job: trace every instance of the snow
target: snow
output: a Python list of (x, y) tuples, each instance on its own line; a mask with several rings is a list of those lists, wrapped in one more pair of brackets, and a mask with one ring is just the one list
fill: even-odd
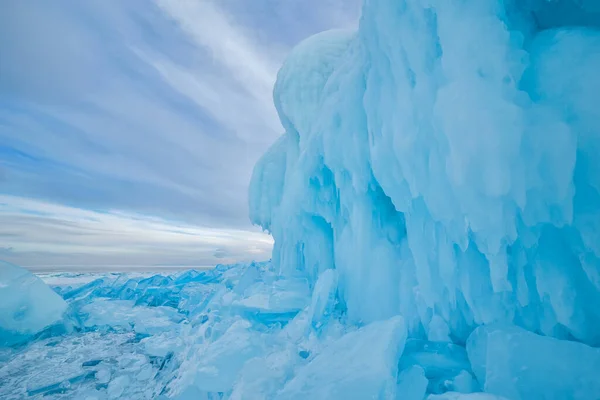
[(600, 399), (600, 186), (600, 78), (600, 10), (593, 0), (521, 1), (365, 0), (358, 31), (327, 31), (305, 40), (292, 51), (279, 72), (273, 98), (285, 132), (256, 165), (249, 189), (250, 219), (275, 237), (272, 261), (158, 275), (104, 274), (82, 278), (57, 275), (46, 278), (53, 291), (25, 271), (2, 264), (0, 294), (3, 331), (19, 332), (0, 343), (0, 397), (8, 399), (34, 398), (221, 399), (372, 399), (449, 400)]

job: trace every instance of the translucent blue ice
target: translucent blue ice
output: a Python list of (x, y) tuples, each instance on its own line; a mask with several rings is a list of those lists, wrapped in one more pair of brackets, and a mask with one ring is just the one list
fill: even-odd
[[(577, 359), (595, 360), (595, 346), (600, 346), (600, 107), (600, 7), (596, 1), (511, 1), (373, 0), (365, 2), (358, 32), (328, 31), (303, 41), (290, 55), (279, 72), (273, 96), (285, 133), (256, 165), (250, 188), (251, 220), (274, 235), (273, 267), (282, 276), (306, 276), (322, 297), (324, 271), (335, 270), (335, 293), (346, 324), (365, 324), (402, 314), (415, 347), (406, 348), (399, 367), (424, 367), (429, 393), (484, 390), (511, 398), (551, 398), (554, 391), (561, 398), (598, 397), (593, 381)], [(463, 345), (477, 326), (496, 323), (518, 326), (536, 334), (516, 336), (510, 346), (498, 342), (498, 357), (509, 357), (494, 385), (472, 370)], [(586, 356), (574, 357), (565, 354), (560, 361), (578, 381), (566, 379), (561, 387), (525, 377), (522, 386), (502, 383), (520, 377), (520, 366), (546, 372), (557, 381), (560, 374), (541, 360), (548, 355), (541, 344), (551, 340), (559, 349), (565, 341), (579, 341)], [(511, 357), (521, 346), (530, 348), (531, 365)]]
[[(600, 173), (597, 155), (600, 143), (600, 112), (597, 106), (600, 89), (600, 35), (595, 2), (505, 2), (489, 0), (463, 2), (374, 0), (365, 3), (358, 32), (324, 32), (306, 40), (293, 51), (279, 73), (273, 98), (286, 132), (257, 165), (250, 189), (251, 219), (274, 235), (273, 263), (282, 275), (303, 273), (314, 282), (324, 269), (337, 270), (340, 294), (351, 322), (370, 322), (402, 313), (412, 335), (446, 328), (451, 337), (463, 341), (477, 325), (502, 321), (561, 338), (573, 338), (589, 344), (600, 345), (600, 249), (598, 237)], [(582, 27), (564, 27), (576, 21)]]
[(598, 374), (600, 367), (600, 348), (593, 348), (581, 343), (539, 336), (534, 333), (515, 327), (503, 327), (483, 326), (476, 329), (471, 335), (467, 343), (467, 348), (473, 369), (479, 381), (485, 390), (512, 399), (554, 398), (559, 399), (581, 399), (600, 398), (600, 381)]
[(17, 344), (60, 321), (67, 307), (66, 302), (49, 288), (43, 281), (23, 268), (4, 262), (0, 261), (0, 347)]
[(395, 317), (385, 321), (380, 321), (346, 334), (339, 339), (331, 343), (309, 363), (298, 369), (295, 375), (284, 387), (276, 397), (283, 400), (322, 399), (347, 399), (351, 398), (364, 399), (381, 398), (385, 399), (394, 397), (397, 377), (397, 360), (404, 347), (407, 332), (402, 317)]

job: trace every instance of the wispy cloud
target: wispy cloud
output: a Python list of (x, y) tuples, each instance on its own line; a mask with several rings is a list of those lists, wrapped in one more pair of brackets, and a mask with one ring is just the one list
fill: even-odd
[(189, 266), (200, 267), (244, 260), (265, 260), (269, 258), (272, 242), (271, 236), (252, 230), (217, 229), (164, 220), (159, 218), (113, 210), (105, 212), (86, 210), (11, 196), (0, 196), (0, 258), (34, 269), (49, 269), (62, 270), (94, 267), (103, 268), (119, 266), (138, 267), (165, 266)]
[[(85, 209), (116, 209), (179, 220), (220, 230), (250, 229), (247, 213), (247, 188), (254, 162), (282, 132), (270, 96), (276, 72), (288, 50), (301, 39), (321, 30), (356, 23), (359, 0), (285, 0), (237, 0), (125, 1), (121, 2), (64, 0), (60, 2), (8, 2), (0, 17), (0, 55), (0, 193)], [(29, 219), (27, 224), (48, 224), (42, 219)], [(15, 215), (4, 224), (18, 224)], [(1, 237), (0, 247), (10, 247)], [(14, 246), (17, 253), (23, 246)]]
[(181, 28), (193, 38), (194, 42), (208, 50), (212, 59), (226, 69), (231, 78), (247, 89), (248, 93), (261, 101), (270, 102), (270, 94), (279, 64), (279, 60), (265, 48), (261, 48), (252, 40), (253, 34), (236, 23), (220, 9), (217, 2), (209, 1), (182, 1), (176, 2), (165, 0), (158, 0), (159, 6), (178, 23)]

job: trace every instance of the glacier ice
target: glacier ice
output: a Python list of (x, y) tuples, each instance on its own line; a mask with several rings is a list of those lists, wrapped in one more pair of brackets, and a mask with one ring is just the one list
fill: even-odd
[[(323, 271), (335, 270), (337, 295), (346, 323), (362, 325), (402, 314), (415, 344), (424, 344), (412, 354), (409, 344), (402, 358), (424, 368), (429, 382), (427, 392), (490, 390), (502, 394), (494, 384), (476, 380), (463, 346), (477, 326), (498, 323), (517, 326), (543, 336), (519, 336), (514, 347), (527, 346), (527, 341), (555, 340), (557, 347), (574, 340), (590, 346), (600, 346), (599, 182), (600, 98), (600, 9), (594, 1), (424, 1), (366, 0), (358, 32), (334, 31), (321, 33), (302, 42), (290, 55), (279, 72), (273, 98), (285, 132), (256, 165), (249, 190), (251, 220), (274, 235), (273, 266), (283, 276), (304, 275), (321, 291)], [(512, 391), (508, 398), (534, 398), (560, 388), (533, 380)], [(575, 381), (568, 380), (560, 390), (563, 396), (596, 395), (592, 383), (575, 393)], [(515, 379), (511, 363), (497, 380)], [(573, 367), (573, 374), (588, 383), (585, 370)], [(593, 349), (589, 346), (584, 353), (593, 360)], [(451, 345), (463, 350), (452, 354)]]
[(285, 132), (256, 164), (249, 189), (250, 220), (274, 235), (275, 243), (271, 261), (165, 275), (103, 274), (83, 283), (54, 286), (55, 295), (34, 278), (35, 291), (20, 291), (21, 283), (11, 278), (0, 289), (2, 317), (16, 315), (13, 300), (30, 293), (45, 295), (56, 307), (32, 316), (27, 340), (0, 342), (0, 398), (30, 398), (225, 399), (396, 399), (465, 400), (600, 399), (600, 160), (600, 146), (600, 8), (595, 0), (365, 0), (358, 30), (321, 32), (298, 45), (281, 67), (274, 90), (274, 102)]
[(14, 344), (26, 340), (30, 337), (60, 321), (67, 307), (66, 303), (60, 296), (55, 293), (40, 279), (26, 270), (15, 265), (0, 261), (0, 347)]
[(598, 14), (593, 1), (574, 5), (571, 13), (550, 15), (556, 4), (538, 1), (520, 3), (489, 0), (460, 2), (372, 0), (365, 3), (358, 33), (326, 32), (306, 40), (291, 53), (278, 75), (273, 98), (286, 132), (256, 165), (250, 189), (251, 219), (274, 236), (273, 264), (282, 275), (303, 273), (313, 281), (325, 269), (336, 269), (340, 296), (351, 322), (368, 322), (403, 314), (412, 335), (428, 334), (432, 326), (439, 333), (463, 343), (476, 326), (502, 321), (551, 336), (600, 346), (600, 277), (598, 239), (599, 208), (597, 155), (600, 129), (600, 113), (597, 104), (600, 88), (597, 70), (600, 65), (600, 23), (592, 24), (581, 16)]

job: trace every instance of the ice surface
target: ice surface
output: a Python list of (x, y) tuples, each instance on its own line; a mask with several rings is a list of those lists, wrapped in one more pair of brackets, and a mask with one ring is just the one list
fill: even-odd
[(84, 399), (88, 396), (104, 399), (109, 398), (108, 387), (113, 395), (119, 383), (126, 379), (130, 382), (121, 394), (121, 398), (152, 398), (153, 394), (157, 395), (164, 384), (161, 380), (161, 366), (165, 359), (152, 358), (144, 354), (142, 345), (136, 341), (133, 333), (103, 333), (91, 332), (70, 337), (46, 339), (32, 344), (24, 351), (19, 352), (8, 362), (0, 364), (0, 399), (46, 398)]
[(389, 320), (372, 323), (353, 332), (348, 333), (328, 346), (309, 363), (299, 368), (294, 378), (290, 380), (276, 398), (293, 400), (312, 399), (318, 400), (335, 399), (394, 399), (396, 392), (397, 360), (403, 349), (407, 334), (403, 319), (399, 317), (394, 317)]
[(425, 372), (423, 368), (417, 365), (414, 365), (402, 371), (398, 378), (398, 385), (396, 390), (397, 394), (396, 399), (401, 400), (422, 400), (425, 396), (427, 392), (428, 381), (425, 376)]
[(189, 373), (190, 378), (185, 375), (185, 379), (192, 379), (185, 382), (190, 384), (206, 392), (226, 392), (232, 389), (238, 375), (247, 361), (261, 353), (261, 335), (253, 333), (250, 329), (251, 324), (246, 321), (238, 320), (231, 325), (222, 336), (217, 339), (208, 346), (202, 346), (198, 349), (194, 349), (193, 354), (189, 355), (183, 365), (184, 369)]
[[(255, 167), (249, 191), (250, 219), (274, 235), (272, 262), (220, 266), (205, 272), (189, 271), (172, 275), (109, 274), (53, 287), (69, 307), (34, 278), (35, 291), (10, 284), (10, 292), (0, 292), (2, 315), (15, 316), (15, 299), (45, 293), (62, 307), (34, 312), (28, 342), (0, 344), (0, 397), (8, 399), (36, 398), (217, 399), (424, 399), (439, 400), (600, 399), (600, 157), (600, 22), (597, 1), (555, 0), (366, 0), (358, 30), (323, 32), (299, 44), (281, 67), (274, 90), (274, 102), (285, 131)], [(60, 319), (64, 329), (44, 329)]]
[(49, 288), (43, 281), (23, 268), (4, 262), (0, 261), (0, 347), (17, 343), (24, 340), (57, 322), (60, 321), (67, 307), (66, 302)]
[(428, 396), (426, 400), (508, 400), (506, 398), (485, 393), (477, 393), (467, 394), (455, 392), (447, 392), (443, 394), (433, 395)]
[(600, 398), (600, 379), (598, 373), (600, 369), (600, 348), (594, 348), (580, 343), (541, 336), (517, 327), (496, 328), (483, 326), (476, 329), (469, 338), (467, 348), (472, 365), (478, 379), (484, 386), (485, 391), (515, 400), (539, 398), (552, 399), (581, 399)]
[(178, 313), (176, 309), (162, 306), (149, 307), (143, 306), (135, 306), (135, 302), (128, 300), (112, 300), (98, 299), (80, 308), (80, 317), (83, 327), (88, 330), (101, 330), (134, 331), (140, 334), (148, 334), (152, 335), (161, 332), (167, 328), (173, 330), (173, 325), (179, 323), (184, 319), (182, 315)]

